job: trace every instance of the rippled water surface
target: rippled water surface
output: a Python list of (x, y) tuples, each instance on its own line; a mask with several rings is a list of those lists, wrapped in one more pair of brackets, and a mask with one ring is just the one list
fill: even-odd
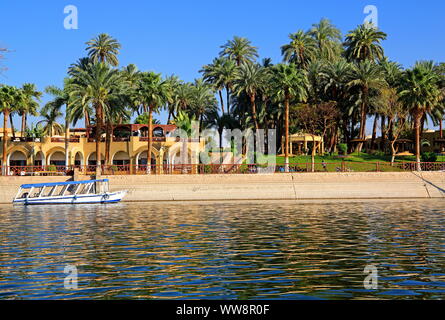
[[(267, 203), (143, 204), (25, 207), (0, 206), (0, 299), (24, 299), (83, 298), (106, 299), (305, 299), (436, 299), (445, 298), (445, 201), (373, 202), (352, 203)], [(363, 271), (367, 265), (376, 265), (378, 273), (378, 290), (366, 290), (363, 282), (366, 276)], [(78, 273), (78, 290), (64, 289), (64, 268), (68, 265), (76, 266)]]

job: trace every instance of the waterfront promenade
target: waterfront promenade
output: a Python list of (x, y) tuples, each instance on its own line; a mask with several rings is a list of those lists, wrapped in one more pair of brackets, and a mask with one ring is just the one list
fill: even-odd
[[(350, 173), (289, 173), (266, 175), (236, 175), (129, 175), (107, 176), (101, 177), (110, 179), (111, 191), (124, 189), (130, 191), (124, 201), (134, 202), (143, 201), (210, 201), (243, 200), (285, 200), (366, 199), (412, 199), (445, 198), (445, 172), (370, 172), (366, 173), (352, 172)], [(0, 203), (10, 203), (20, 185), (27, 183), (52, 182), (68, 180), (72, 177), (29, 177), (9, 176), (0, 178)], [(76, 180), (87, 180), (92, 177), (79, 175)]]

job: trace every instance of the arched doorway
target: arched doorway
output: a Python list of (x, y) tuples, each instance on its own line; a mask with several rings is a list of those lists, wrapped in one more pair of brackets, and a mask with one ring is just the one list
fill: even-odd
[(84, 163), (83, 154), (80, 152), (76, 152), (74, 159), (74, 166), (78, 167), (82, 167), (84, 165), (83, 161)]
[(46, 164), (45, 160), (45, 156), (44, 156), (43, 152), (39, 151), (39, 153), (38, 151), (34, 157), (34, 166), (39, 167), (41, 167), (45, 165)]
[(169, 173), (179, 173), (183, 174), (187, 173), (191, 173), (193, 168), (192, 163), (192, 157), (191, 152), (188, 148), (187, 150), (187, 154), (183, 155), (181, 151), (183, 149), (179, 147), (175, 147), (177, 148), (171, 149), (169, 150), (168, 157), (168, 163), (167, 165)]
[(118, 151), (113, 157), (113, 162), (112, 160), (113, 165), (122, 166), (126, 166), (130, 165), (130, 158), (127, 152), (122, 151)]
[(26, 166), (27, 157), (26, 156), (22, 151), (17, 150), (10, 154), (9, 159), (9, 166), (14, 167)]
[(65, 166), (66, 164), (65, 153), (61, 151), (56, 151), (49, 156), (48, 161), (49, 165), (58, 166)]
[(25, 153), (21, 151), (17, 150), (13, 152), (8, 156), (9, 174), (18, 175), (22, 174), (22, 173), (26, 172), (27, 158)]
[[(148, 171), (147, 170), (147, 161), (148, 157), (147, 156), (148, 152), (147, 151), (143, 151), (136, 156), (136, 159), (137, 171), (144, 172)], [(151, 155), (151, 172), (156, 173), (157, 169), (156, 154), (152, 152)]]
[[(97, 160), (96, 156), (96, 152), (94, 152), (90, 154), (87, 161), (89, 166), (96, 166)], [(101, 163), (103, 163), (104, 159), (104, 155), (102, 153), (100, 154), (101, 158)]]
[(129, 173), (130, 171), (130, 157), (128, 153), (123, 151), (117, 151), (112, 158), (112, 166), (107, 169), (111, 170), (113, 174), (125, 173)]

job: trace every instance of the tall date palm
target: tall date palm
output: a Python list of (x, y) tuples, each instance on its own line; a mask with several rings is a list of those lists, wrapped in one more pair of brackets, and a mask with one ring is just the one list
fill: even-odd
[(275, 92), (276, 98), (279, 102), (283, 102), (285, 107), (285, 161), (286, 173), (289, 169), (289, 106), (291, 101), (298, 102), (304, 102), (307, 98), (308, 81), (304, 72), (292, 64), (290, 65), (280, 64), (274, 67), (272, 82), (275, 87)]
[(234, 82), (234, 90), (237, 95), (244, 93), (249, 97), (251, 109), (251, 113), (254, 124), (256, 129), (259, 129), (258, 119), (257, 118), (256, 101), (257, 95), (261, 90), (265, 89), (268, 83), (269, 74), (267, 69), (257, 64), (249, 63), (243, 63), (240, 68), (237, 76)]

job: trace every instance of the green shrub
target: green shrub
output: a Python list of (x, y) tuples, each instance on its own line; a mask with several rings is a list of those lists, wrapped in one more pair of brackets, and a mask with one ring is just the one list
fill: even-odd
[(422, 153), (421, 158), (422, 162), (436, 162), (437, 160), (437, 155), (433, 152), (424, 152), (426, 153)]
[(377, 157), (384, 157), (385, 155), (386, 154), (382, 151), (378, 150), (373, 150), (370, 154)]
[(48, 171), (53, 172), (55, 172), (57, 170), (55, 165), (51, 165), (48, 167)]
[(341, 143), (342, 144), (338, 144), (337, 147), (338, 151), (340, 155), (346, 155), (347, 153), (347, 144)]

